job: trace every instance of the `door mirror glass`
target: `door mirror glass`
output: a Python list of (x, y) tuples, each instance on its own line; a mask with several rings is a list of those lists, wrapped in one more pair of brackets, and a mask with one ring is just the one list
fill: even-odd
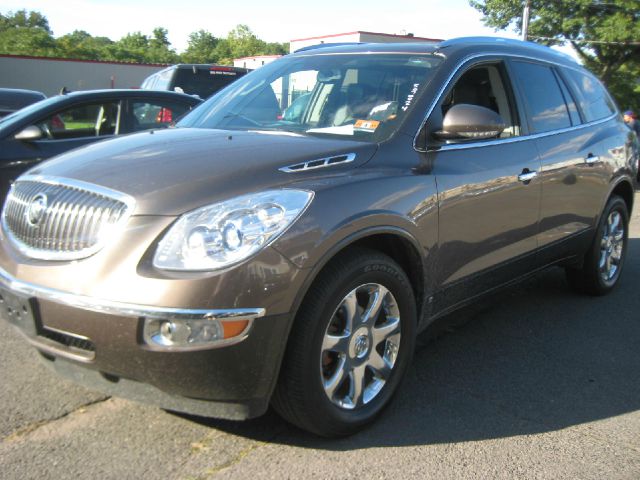
[(506, 124), (500, 115), (492, 110), (481, 106), (468, 104), (458, 104), (451, 107), (444, 117), (442, 130), (433, 133), (439, 139), (444, 140), (467, 139), (473, 139), (478, 140), (498, 137), (506, 129)]
[(34, 125), (32, 125), (25, 128), (14, 136), (15, 140), (28, 141), (32, 141), (40, 139), (43, 137), (43, 133), (41, 129)]

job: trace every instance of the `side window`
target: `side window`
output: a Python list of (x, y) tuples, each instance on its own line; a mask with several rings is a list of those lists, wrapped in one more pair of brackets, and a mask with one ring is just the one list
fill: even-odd
[(517, 114), (513, 104), (508, 80), (502, 63), (476, 65), (464, 72), (450, 89), (441, 101), (440, 112), (443, 118), (450, 108), (458, 104), (468, 104), (481, 106), (492, 110), (500, 115), (507, 126), (499, 138), (508, 138), (520, 135), (520, 126)]
[(563, 97), (559, 83), (552, 69), (547, 66), (527, 62), (515, 61), (511, 64), (515, 75), (521, 88), (531, 121), (531, 127), (534, 133), (539, 133), (566, 128), (572, 126), (567, 105)]
[(154, 101), (144, 101), (140, 100), (131, 102), (131, 108), (130, 129), (132, 132), (150, 129), (166, 127), (176, 120), (189, 110), (190, 106), (160, 100)]
[(285, 121), (297, 123), (302, 123), (313, 89), (316, 84), (318, 71), (314, 70), (307, 70), (305, 71), (297, 71), (279, 78), (272, 82), (271, 86), (276, 96), (281, 114), (281, 119)]
[(567, 105), (570, 116), (571, 121), (573, 125), (577, 125), (581, 124), (580, 116), (578, 112), (576, 104), (566, 85), (563, 79), (558, 77), (557, 79), (560, 85), (565, 102)]
[(38, 125), (50, 139), (66, 139), (99, 136), (113, 135), (118, 133), (119, 125), (119, 102), (101, 102), (99, 103), (87, 104), (76, 106), (60, 111), (38, 123)]
[(586, 121), (589, 122), (606, 118), (615, 112), (615, 107), (601, 84), (593, 77), (584, 73), (571, 69), (563, 69), (564, 72), (575, 94)]

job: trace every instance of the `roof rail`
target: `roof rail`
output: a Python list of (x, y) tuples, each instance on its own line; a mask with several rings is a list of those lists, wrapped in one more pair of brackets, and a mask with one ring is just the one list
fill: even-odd
[(578, 63), (575, 58), (565, 53), (534, 42), (508, 38), (499, 37), (477, 36), (475, 37), (462, 37), (450, 39), (439, 43), (439, 47), (444, 47), (463, 44), (476, 43), (495, 44), (510, 45), (531, 48), (549, 54), (554, 54), (559, 56), (574, 63)]
[(296, 50), (292, 53), (296, 53), (310, 50), (314, 50), (329, 47), (343, 46), (350, 45), (361, 45), (367, 42), (337, 42), (335, 43), (324, 43), (307, 46)]

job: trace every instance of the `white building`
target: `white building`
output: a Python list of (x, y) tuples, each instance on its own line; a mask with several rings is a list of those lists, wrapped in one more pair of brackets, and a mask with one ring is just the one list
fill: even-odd
[(290, 40), (290, 53), (294, 52), (298, 49), (314, 45), (328, 43), (390, 43), (419, 42), (436, 43), (443, 40), (440, 39), (417, 37), (412, 34), (400, 35), (361, 31), (353, 31), (355, 32), (341, 33)]
[(243, 58), (234, 59), (234, 67), (238, 67), (252, 69), (256, 69), (281, 57), (281, 55), (256, 55), (258, 56), (241, 57)]
[(146, 77), (166, 67), (164, 64), (142, 64), (118, 62), (68, 59), (2, 54), (0, 58), (0, 87), (29, 89), (43, 92), (47, 96), (58, 94), (64, 86), (70, 91), (83, 90), (117, 88), (138, 88)]

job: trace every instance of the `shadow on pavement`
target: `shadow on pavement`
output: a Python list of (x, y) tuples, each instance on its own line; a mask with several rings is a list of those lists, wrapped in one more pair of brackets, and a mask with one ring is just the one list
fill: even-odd
[(445, 443), (499, 438), (553, 431), (576, 425), (617, 416), (640, 409), (640, 284), (640, 239), (630, 239), (626, 265), (618, 288), (609, 296), (596, 298), (571, 293), (560, 269), (552, 269), (487, 299), (476, 306), (454, 314), (439, 325), (449, 326), (446, 333), (431, 341), (423, 334), (407, 379), (390, 406), (375, 423), (363, 432), (346, 439), (330, 440), (317, 438), (288, 425), (271, 411), (261, 418), (245, 422), (234, 422), (188, 417), (192, 420), (233, 434), (258, 440), (318, 449), (347, 450), (386, 446), (400, 446)]

